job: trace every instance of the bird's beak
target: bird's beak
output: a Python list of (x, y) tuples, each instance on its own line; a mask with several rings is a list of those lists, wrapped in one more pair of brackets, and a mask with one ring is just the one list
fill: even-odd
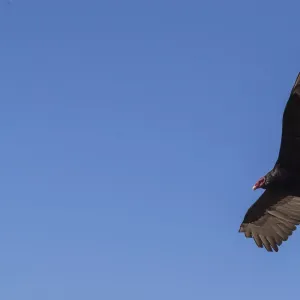
[(257, 185), (254, 185), (252, 188), (253, 191), (257, 189)]

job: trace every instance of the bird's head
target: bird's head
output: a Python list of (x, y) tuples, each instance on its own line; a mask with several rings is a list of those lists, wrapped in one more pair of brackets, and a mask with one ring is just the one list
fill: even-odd
[(252, 188), (254, 190), (261, 188), (265, 189), (272, 185), (282, 185), (286, 184), (287, 181), (286, 181), (289, 177), (289, 175), (287, 171), (285, 169), (281, 168), (279, 164), (276, 164), (274, 168), (269, 172), (258, 180), (254, 185)]
[(265, 188), (266, 184), (266, 176), (261, 177), (257, 182), (256, 182), (252, 188), (254, 190), (258, 189), (259, 188)]

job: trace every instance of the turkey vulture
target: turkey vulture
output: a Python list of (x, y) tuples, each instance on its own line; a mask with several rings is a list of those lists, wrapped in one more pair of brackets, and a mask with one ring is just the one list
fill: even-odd
[(300, 72), (291, 91), (291, 92), (283, 114), (281, 143), (278, 158), (272, 170), (258, 180), (253, 187), (253, 191), (259, 188), (266, 190), (248, 210), (240, 227), (239, 232), (243, 232), (247, 238), (253, 238), (258, 247), (263, 247), (270, 252), (274, 251), (278, 253), (278, 248), (293, 232), (300, 223)]

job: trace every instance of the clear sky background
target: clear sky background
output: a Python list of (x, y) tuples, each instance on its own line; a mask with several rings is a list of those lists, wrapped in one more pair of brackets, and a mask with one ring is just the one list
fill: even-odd
[(0, 187), (0, 298), (7, 300), (93, 300), (242, 299), (280, 299), (292, 297), (299, 294), (300, 233), (296, 231), (289, 241), (281, 246), (279, 253), (268, 253), (237, 232), (247, 209), (262, 192), (250, 190), (257, 179), (271, 169), (276, 160), (280, 142), (282, 113), (293, 83), (300, 69), (299, 1), (250, 1), (100, 0), (81, 1), (75, 0), (13, 0), (11, 4), (4, 0), (0, 4)]

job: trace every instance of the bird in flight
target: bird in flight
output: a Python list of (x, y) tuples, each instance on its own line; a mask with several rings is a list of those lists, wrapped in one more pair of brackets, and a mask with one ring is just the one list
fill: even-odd
[(274, 251), (278, 252), (278, 247), (291, 236), (293, 232), (300, 223), (300, 74), (299, 72), (292, 89), (283, 114), (281, 143), (278, 158), (272, 170), (258, 180), (253, 187), (254, 190), (261, 188), (265, 190), (255, 203), (247, 211), (238, 231), (244, 233), (247, 238), (253, 238), (257, 246), (265, 249), (270, 252)]

